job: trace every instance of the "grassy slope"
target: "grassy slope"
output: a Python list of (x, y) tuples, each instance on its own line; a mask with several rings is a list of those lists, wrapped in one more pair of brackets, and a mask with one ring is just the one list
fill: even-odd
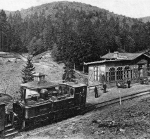
[[(23, 68), (26, 63), (25, 61), (19, 61), (15, 63), (16, 62), (2, 62), (5, 60), (1, 61), (0, 62), (0, 76), (1, 74), (0, 83), (0, 89), (1, 93), (5, 93), (5, 92), (10, 95), (14, 97), (14, 98), (18, 98), (19, 94), (18, 94), (15, 92), (19, 90), (19, 87), (22, 79), (21, 76), (21, 72)], [(40, 72), (46, 74), (46, 80), (50, 81), (54, 81), (61, 80), (63, 72), (63, 64), (58, 64), (55, 62), (54, 62), (52, 58), (50, 58), (46, 57), (45, 59), (41, 58), (38, 62), (34, 63), (35, 69), (36, 72)]]
[(19, 86), (21, 82), (21, 70), (23, 66), (23, 62), (19, 62), (15, 63), (13, 62), (9, 62), (7, 63), (1, 63), (0, 68), (0, 76), (1, 74), (0, 83), (0, 89), (2, 93), (6, 93), (14, 97), (15, 99), (18, 95), (16, 93), (16, 91), (20, 90), (19, 89)]
[(34, 63), (35, 67), (37, 72), (39, 72), (43, 73), (47, 75), (46, 78), (47, 81), (57, 81), (55, 82), (60, 81), (62, 80), (63, 68), (63, 64), (57, 64), (57, 63), (53, 61), (49, 61), (45, 62), (46, 61), (41, 61), (37, 63)]

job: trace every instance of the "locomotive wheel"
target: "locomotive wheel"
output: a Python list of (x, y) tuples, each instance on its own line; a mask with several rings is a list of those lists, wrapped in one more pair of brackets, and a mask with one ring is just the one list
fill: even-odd
[(84, 115), (85, 113), (84, 109), (85, 111), (85, 106), (83, 106), (80, 110), (80, 115)]
[(73, 117), (76, 113), (76, 109), (70, 109), (70, 117)]
[(55, 115), (54, 122), (58, 122), (62, 120), (63, 118), (63, 111), (58, 111), (60, 112), (57, 112), (53, 115)]
[(48, 120), (49, 125), (50, 124), (54, 122), (54, 114), (53, 113), (49, 115), (48, 117), (49, 119)]
[(22, 127), (22, 121), (19, 119), (15, 119), (14, 123), (13, 124), (16, 129), (20, 130)]
[(55, 123), (59, 121), (60, 111), (59, 113), (57, 112), (55, 113), (54, 114), (54, 118), (53, 122)]
[(62, 118), (62, 111), (59, 112), (61, 113), (56, 113), (56, 122), (59, 122)]
[(49, 117), (47, 115), (46, 118), (44, 116), (43, 119), (41, 121), (41, 125), (47, 125), (49, 120)]
[(67, 110), (64, 110), (62, 113), (62, 118), (63, 120), (67, 118), (67, 112), (68, 114)]
[(68, 109), (65, 114), (65, 119), (69, 118), (70, 112)]
[(24, 121), (23, 119), (22, 126), (23, 131), (24, 130), (26, 125), (25, 119)]
[(22, 128), (26, 131), (31, 129), (34, 128), (33, 120), (24, 120), (23, 123), (24, 124), (24, 128)]

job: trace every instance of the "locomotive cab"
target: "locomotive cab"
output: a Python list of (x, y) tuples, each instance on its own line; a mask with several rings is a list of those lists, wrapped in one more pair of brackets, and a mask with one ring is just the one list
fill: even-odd
[(78, 109), (83, 109), (85, 107), (86, 101), (87, 91), (87, 87), (86, 85), (82, 83), (68, 82), (66, 83), (60, 84), (66, 86), (66, 89), (65, 89), (68, 93), (69, 91), (69, 95), (74, 98), (74, 104), (77, 108), (78, 106)]

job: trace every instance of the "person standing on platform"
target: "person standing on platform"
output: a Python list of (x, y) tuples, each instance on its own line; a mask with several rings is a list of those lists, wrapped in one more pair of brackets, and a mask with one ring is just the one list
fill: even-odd
[(105, 76), (103, 72), (102, 71), (101, 75), (100, 79), (101, 77), (101, 82), (104, 83), (105, 81)]
[(105, 94), (106, 92), (106, 90), (107, 86), (105, 81), (103, 84), (103, 89)]
[(98, 90), (96, 86), (95, 86), (94, 90), (95, 94), (95, 98), (98, 98)]
[(130, 88), (131, 80), (129, 78), (127, 81), (128, 88)]

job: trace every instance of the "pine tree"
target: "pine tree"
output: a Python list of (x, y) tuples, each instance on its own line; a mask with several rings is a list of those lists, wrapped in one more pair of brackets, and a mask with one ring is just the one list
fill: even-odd
[(22, 77), (23, 81), (21, 82), (26, 83), (32, 81), (33, 81), (33, 77), (34, 79), (33, 74), (35, 67), (33, 66), (32, 59), (33, 58), (29, 57), (28, 56), (26, 65), (22, 71)]
[(9, 38), (7, 37), (9, 28), (8, 29), (9, 26), (7, 21), (7, 17), (6, 14), (4, 10), (1, 10), (0, 13), (0, 50), (2, 51), (6, 51), (8, 47), (7, 43), (8, 43), (7, 39)]
[(65, 64), (64, 71), (64, 73), (62, 77), (62, 78), (66, 83), (67, 81), (70, 82), (74, 81), (75, 77), (74, 73), (75, 75), (75, 72), (72, 65), (68, 62)]

